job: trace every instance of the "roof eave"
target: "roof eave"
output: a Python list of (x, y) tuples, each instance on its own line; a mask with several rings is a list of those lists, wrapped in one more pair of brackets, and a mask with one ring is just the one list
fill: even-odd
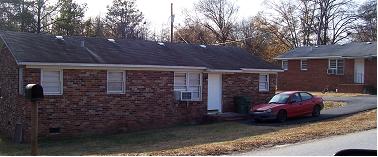
[(307, 59), (323, 59), (338, 58), (347, 58), (345, 59), (351, 58), (349, 59), (358, 58), (364, 58), (375, 57), (378, 55), (369, 55), (365, 56), (330, 56), (314, 57), (289, 57), (285, 58), (285, 57), (280, 58), (282, 57), (272, 58), (275, 60), (292, 60)]

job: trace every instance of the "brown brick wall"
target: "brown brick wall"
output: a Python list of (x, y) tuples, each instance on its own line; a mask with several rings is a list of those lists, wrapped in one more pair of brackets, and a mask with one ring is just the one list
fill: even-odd
[(365, 82), (367, 85), (371, 85), (375, 87), (376, 89), (377, 85), (377, 58), (375, 57), (373, 58), (371, 58), (365, 59)]
[[(126, 94), (114, 94), (110, 95), (106, 93), (106, 70), (76, 70), (63, 69), (63, 82), (64, 86), (63, 95), (51, 96), (45, 96), (45, 99), (39, 102), (39, 137), (58, 137), (85, 134), (111, 133), (115, 132), (134, 131), (144, 129), (164, 127), (180, 123), (201, 121), (207, 113), (207, 74), (203, 73), (203, 78), (202, 101), (190, 102), (189, 103), (176, 101), (174, 97), (173, 86), (174, 72), (150, 71), (126, 71)], [(18, 92), (18, 67), (10, 53), (3, 50), (1, 54), (0, 80), (2, 92), (4, 98), (0, 100), (0, 131), (7, 136), (12, 137), (16, 123), (22, 124), (24, 140), (28, 141), (30, 133), (30, 110), (31, 104), (22, 96)], [(274, 94), (276, 86), (276, 75), (270, 74), (270, 92), (262, 93), (258, 92), (258, 78), (259, 74), (223, 74), (223, 96), (224, 112), (231, 112), (235, 111), (233, 97), (243, 95), (251, 96), (253, 104), (265, 102), (267, 98)], [(31, 83), (40, 83), (40, 73), (41, 69), (24, 69), (24, 85)], [(60, 134), (50, 134), (49, 128), (60, 128)]]
[(223, 112), (234, 112), (235, 110), (235, 106), (233, 98), (236, 96), (250, 96), (252, 99), (252, 104), (265, 103), (266, 103), (267, 99), (271, 97), (275, 94), (276, 88), (276, 76), (275, 74), (271, 74), (269, 75), (270, 83), (269, 88), (270, 86), (270, 91), (268, 92), (259, 92), (259, 74), (224, 74), (222, 75), (223, 97)]
[(13, 138), (15, 132), (15, 128), (17, 123), (21, 123), (23, 121), (23, 117), (22, 106), (17, 105), (18, 101), (20, 97), (18, 93), (18, 66), (12, 55), (7, 48), (2, 48), (0, 51), (0, 93), (2, 98), (0, 98), (0, 133), (11, 138)]
[(345, 59), (344, 70), (344, 75), (328, 75), (327, 73), (328, 63), (328, 59), (317, 59), (313, 60), (308, 60), (308, 71), (300, 71), (300, 60), (289, 60), (288, 70), (284, 72), (278, 74), (278, 90), (296, 90), (317, 91), (321, 91), (326, 88), (332, 90), (337, 88), (339, 84), (348, 84), (353, 83), (354, 79), (354, 59)]
[[(45, 98), (39, 105), (39, 117), (40, 123), (39, 128), (39, 134), (41, 137), (50, 136), (56, 136), (73, 135), (85, 133), (107, 133), (123, 131), (131, 131), (152, 128), (164, 127), (184, 122), (195, 122), (200, 121), (207, 112), (207, 75), (203, 74), (203, 95), (202, 101), (186, 103), (176, 101), (173, 92), (173, 72), (137, 71), (126, 71), (126, 94), (114, 94), (110, 95), (106, 93), (106, 70), (63, 70), (63, 78), (64, 90), (63, 95), (57, 96), (45, 96)], [(26, 69), (25, 74), (25, 84), (30, 83), (40, 83), (40, 69)], [(61, 135), (54, 135), (49, 133), (49, 128), (57, 128), (60, 127)], [(25, 127), (25, 135), (28, 135), (30, 124), (30, 116), (27, 116)]]

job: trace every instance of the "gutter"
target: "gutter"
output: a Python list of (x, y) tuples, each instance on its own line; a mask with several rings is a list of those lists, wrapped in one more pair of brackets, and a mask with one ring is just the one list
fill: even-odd
[(316, 57), (301, 57), (285, 58), (272, 58), (275, 60), (293, 60), (308, 59), (323, 59), (338, 58), (352, 59), (357, 58), (362, 58), (377, 57), (377, 55), (370, 55), (366, 56), (332, 56)]
[(28, 68), (39, 68), (72, 69), (118, 69), (137, 70), (141, 70), (164, 71), (199, 71), (203, 71), (207, 73), (272, 73), (283, 72), (283, 70), (275, 69), (254, 69), (242, 68), (239, 70), (231, 70), (213, 69), (209, 69), (205, 67), (185, 66), (171, 66), (149, 65), (137, 65), (115, 64), (102, 64), (80, 63), (51, 63), (29, 62), (20, 62), (17, 64), (21, 65), (25, 65), (27, 69)]

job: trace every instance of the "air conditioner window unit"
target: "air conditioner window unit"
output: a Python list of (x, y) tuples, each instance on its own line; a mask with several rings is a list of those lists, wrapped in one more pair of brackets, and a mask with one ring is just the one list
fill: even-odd
[(327, 69), (327, 74), (336, 74), (337, 70), (338, 69)]
[(179, 100), (184, 101), (191, 101), (192, 99), (192, 92), (184, 91), (182, 91), (181, 94), (181, 99)]

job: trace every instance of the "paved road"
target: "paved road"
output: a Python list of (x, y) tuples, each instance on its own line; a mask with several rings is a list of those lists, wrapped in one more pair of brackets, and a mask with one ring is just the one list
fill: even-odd
[(240, 156), (240, 155), (255, 156), (331, 156), (338, 151), (345, 149), (372, 149), (377, 150), (377, 129), (372, 130), (344, 135), (309, 141), (303, 143), (299, 143), (290, 145), (277, 146), (269, 149), (254, 151), (238, 154), (233, 154)]
[[(368, 110), (377, 108), (377, 96), (371, 95), (365, 95), (367, 96), (363, 96), (341, 97), (323, 97), (324, 100), (329, 101), (342, 101), (348, 103), (345, 106), (321, 111), (321, 115), (318, 117), (312, 117), (310, 116), (291, 119), (284, 123), (281, 123), (281, 125), (294, 124), (304, 123), (323, 120), (337, 117), (356, 113)], [(254, 121), (250, 121), (246, 123), (248, 123), (254, 125), (277, 125), (274, 123), (255, 123)]]

